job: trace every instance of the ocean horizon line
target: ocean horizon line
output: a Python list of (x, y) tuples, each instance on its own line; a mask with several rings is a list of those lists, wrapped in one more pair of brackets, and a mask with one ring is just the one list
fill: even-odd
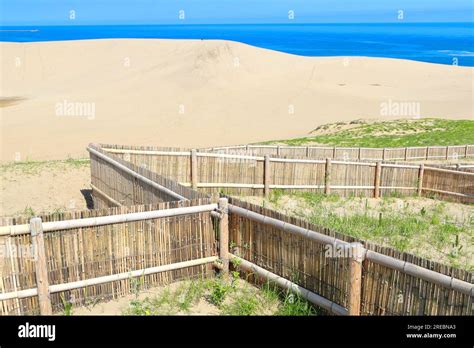
[(449, 65), (474, 66), (474, 57), (472, 48), (474, 24), (469, 22), (396, 22), (342, 23), (267, 23), (213, 24), (177, 23), (165, 24), (89, 24), (21, 26), (0, 26), (0, 42), (32, 42), (107, 39), (153, 39), (226, 40), (238, 42), (261, 48), (302, 56), (349, 57), (359, 56), (402, 59)]

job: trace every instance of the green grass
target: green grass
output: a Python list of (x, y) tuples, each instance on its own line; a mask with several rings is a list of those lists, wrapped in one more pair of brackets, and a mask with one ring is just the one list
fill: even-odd
[(25, 217), (31, 218), (35, 216), (36, 216), (36, 214), (34, 210), (29, 206), (27, 206), (22, 213)]
[[(365, 123), (362, 121), (355, 122), (354, 128), (344, 128), (344, 123), (331, 124), (318, 127), (314, 130), (322, 134), (300, 138), (264, 142), (264, 144), (273, 144), (277, 143), (291, 145), (323, 144), (333, 146), (362, 147), (373, 147), (377, 148), (386, 147), (431, 146), (455, 145), (474, 144), (474, 121), (470, 120), (458, 120), (432, 119), (406, 120), (401, 120), (370, 123)], [(330, 133), (323, 133), (330, 130)]]
[(264, 297), (267, 301), (271, 302), (276, 301), (280, 301), (280, 305), (274, 315), (285, 316), (303, 316), (318, 315), (319, 311), (306, 300), (303, 298), (293, 293), (279, 289), (276, 285), (272, 283), (267, 281), (262, 285), (261, 290)]
[(231, 284), (225, 281), (221, 278), (215, 278), (210, 284), (210, 293), (207, 298), (208, 298), (209, 302), (215, 305), (216, 306), (220, 306), (224, 301), (229, 292), (233, 290), (233, 288)]
[(272, 190), (269, 199), (270, 203), (277, 205), (279, 201), (281, 197), (285, 194), (283, 190), (284, 189), (279, 189), (277, 188)]
[(130, 302), (128, 307), (123, 313), (127, 315), (167, 315), (179, 313), (187, 313), (194, 304), (203, 296), (204, 292), (209, 285), (208, 281), (200, 280), (193, 280), (182, 284), (178, 288), (173, 291), (165, 288), (158, 296), (152, 297), (147, 297), (141, 300), (138, 297), (138, 291), (135, 295), (135, 299)]
[(319, 312), (306, 300), (294, 294), (280, 289), (275, 285), (267, 282), (259, 288), (252, 286), (240, 278), (240, 273), (236, 272), (229, 277), (218, 277), (204, 280), (194, 280), (182, 282), (176, 289), (165, 288), (159, 294), (141, 299), (137, 297), (129, 302), (128, 306), (122, 313), (126, 315), (162, 315), (193, 314), (193, 306), (201, 301), (205, 301), (216, 308), (217, 313), (221, 315), (241, 316), (258, 315), (315, 315)]
[(278, 310), (276, 314), (283, 316), (309, 316), (318, 314), (315, 308), (307, 301), (299, 296), (292, 293), (287, 292), (284, 299), (283, 304)]
[(73, 304), (65, 299), (64, 295), (61, 295), (61, 299), (63, 306), (63, 310), (62, 314), (65, 316), (69, 316), (73, 315)]
[(246, 316), (253, 315), (257, 314), (260, 306), (262, 305), (258, 298), (255, 296), (255, 292), (251, 291), (242, 291), (235, 299), (228, 304), (221, 305), (222, 314), (227, 315)]

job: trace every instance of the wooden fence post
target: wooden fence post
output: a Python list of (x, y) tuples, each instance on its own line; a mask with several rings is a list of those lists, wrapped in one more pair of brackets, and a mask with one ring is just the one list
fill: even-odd
[(446, 160), (450, 159), (449, 158), (449, 146), (446, 146)]
[(331, 193), (330, 183), (331, 175), (331, 160), (330, 158), (326, 158), (325, 171), (325, 179), (324, 183), (325, 187), (325, 194), (328, 195)]
[(195, 149), (192, 149), (191, 152), (191, 185), (192, 189), (196, 190), (198, 187), (197, 188), (198, 180), (198, 172), (197, 157), (197, 153)]
[(405, 147), (404, 155), (404, 159), (406, 162), (408, 157), (407, 156), (408, 151), (408, 147)]
[(361, 160), (361, 153), (362, 149), (363, 148), (359, 147), (358, 152), (358, 160)]
[(265, 155), (264, 158), (264, 197), (267, 198), (269, 197), (270, 191), (270, 157), (267, 155)]
[(426, 159), (429, 159), (429, 148), (427, 145), (426, 150)]
[(277, 156), (279, 157), (281, 154), (281, 147), (279, 144), (277, 147)]
[(375, 180), (374, 187), (375, 185), (374, 192), (374, 198), (379, 198), (380, 196), (380, 189), (381, 171), (381, 163), (379, 160), (377, 163), (376, 161), (375, 176)]
[(466, 145), (465, 148), (465, 156), (463, 157), (467, 158), (468, 156), (468, 145)]
[(382, 156), (382, 160), (385, 160), (386, 158), (386, 148), (383, 148)]
[(45, 252), (43, 232), (42, 222), (41, 218), (35, 217), (30, 220), (30, 231), (35, 259), (35, 266), (37, 287), (40, 312), (41, 315), (52, 315), (52, 306), (50, 297), (47, 264)]
[(337, 147), (334, 147), (333, 150), (333, 154), (332, 159), (336, 159), (336, 155)]
[(348, 309), (349, 315), (360, 315), (361, 299), (362, 277), (362, 262), (364, 257), (363, 246), (359, 243), (351, 243), (351, 249), (349, 271), (350, 275), (349, 294)]
[(420, 164), (420, 166), (418, 176), (418, 183), (417, 192), (417, 196), (420, 197), (422, 192), (422, 188), (424, 172), (424, 164)]
[(229, 271), (229, 234), (228, 211), (228, 198), (220, 198), (218, 202), (219, 212), (220, 210), (221, 216), (219, 223), (219, 255), (222, 262), (222, 272), (227, 275)]

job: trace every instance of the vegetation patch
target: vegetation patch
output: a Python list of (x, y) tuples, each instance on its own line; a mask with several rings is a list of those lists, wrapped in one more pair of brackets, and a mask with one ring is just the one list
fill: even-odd
[(276, 191), (276, 196), (272, 196), (268, 200), (258, 197), (250, 197), (244, 198), (253, 203), (262, 204), (267, 207), (291, 216), (295, 216), (306, 220), (319, 226), (325, 227), (360, 239), (391, 247), (403, 252), (408, 252), (438, 262), (471, 271), (474, 270), (474, 248), (472, 239), (474, 230), (474, 206), (422, 198), (408, 197), (410, 198), (386, 197), (379, 199), (354, 197), (342, 198), (335, 195), (328, 196), (317, 193), (302, 193), (283, 195)]
[(229, 277), (218, 276), (214, 278), (180, 282), (164, 289), (156, 295), (142, 298), (139, 295), (128, 303), (122, 314), (129, 315), (165, 315), (198, 314), (231, 315), (239, 316), (262, 315), (318, 315), (318, 310), (307, 301), (296, 294), (282, 290), (272, 283), (267, 282), (257, 287), (242, 279), (239, 271), (233, 271)]
[(391, 147), (434, 146), (474, 144), (474, 120), (451, 120), (431, 118), (425, 119), (409, 119), (389, 121), (370, 121), (358, 120), (347, 123), (341, 122), (319, 126), (306, 137), (284, 140), (264, 142), (264, 144), (307, 145), (322, 145), (356, 147), (372, 147), (376, 148)]

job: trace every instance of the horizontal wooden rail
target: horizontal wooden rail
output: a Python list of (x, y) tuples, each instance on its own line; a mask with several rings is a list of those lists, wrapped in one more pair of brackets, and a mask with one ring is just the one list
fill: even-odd
[[(187, 261), (164, 265), (143, 269), (99, 277), (78, 281), (60, 284), (52, 285), (49, 286), (49, 292), (54, 293), (76, 289), (110, 282), (117, 281), (158, 273), (196, 266), (212, 263), (218, 260), (217, 256), (210, 257)], [(38, 294), (37, 288), (28, 289), (5, 293), (0, 293), (0, 301), (18, 298), (18, 299), (35, 296)]]
[(382, 168), (383, 167), (394, 168), (404, 168), (415, 169), (419, 169), (420, 167), (420, 165), (411, 165), (397, 164), (385, 163), (381, 163)]
[(171, 196), (180, 200), (188, 200), (184, 197), (175, 192), (151, 180), (136, 172), (115, 160), (100, 152), (88, 146), (87, 150), (95, 155), (123, 171), (129, 174), (143, 182)]
[(325, 185), (324, 184), (318, 185), (288, 185), (270, 184), (269, 187), (271, 189), (321, 189), (325, 188)]
[(263, 189), (265, 185), (261, 184), (255, 184), (235, 183), (197, 183), (197, 187), (210, 188), (224, 187), (227, 188), (246, 188)]
[[(407, 160), (426, 159), (426, 156), (415, 156), (413, 157), (407, 157)], [(403, 157), (392, 157), (394, 158), (390, 158), (390, 160), (405, 160), (405, 158)]]
[(437, 189), (427, 188), (423, 187), (423, 191), (425, 191), (437, 193), (443, 194), (450, 195), (467, 198), (474, 198), (474, 195), (472, 194), (466, 194), (454, 192), (441, 190)]
[(470, 168), (474, 168), (474, 164), (470, 165), (472, 164), (456, 164), (452, 165), (445, 166), (448, 168), (454, 168), (452, 167), (459, 169)]
[(331, 164), (348, 165), (366, 166), (375, 167), (376, 165), (376, 163), (364, 162), (359, 162), (340, 160), (332, 160)]
[(262, 156), (251, 156), (247, 155), (229, 154), (222, 154), (210, 153), (198, 152), (195, 154), (199, 157), (210, 157), (219, 158), (240, 159), (247, 160), (260, 161), (264, 161), (264, 157)]
[(206, 148), (202, 148), (198, 150), (200, 151), (215, 151), (231, 149), (244, 149), (251, 145), (236, 145), (234, 146), (225, 146)]
[(170, 156), (188, 156), (192, 153), (189, 151), (166, 151), (144, 150), (140, 150), (124, 149), (102, 148), (105, 152), (111, 153), (122, 154), (127, 154), (148, 155)]
[(400, 187), (392, 186), (394, 187), (390, 186), (381, 186), (378, 188), (382, 189), (386, 189), (403, 190), (417, 190), (417, 187)]
[(303, 159), (298, 159), (280, 158), (271, 157), (269, 158), (270, 162), (292, 163), (301, 163), (320, 164), (325, 164), (326, 162), (325, 160), (321, 160)]
[[(230, 183), (197, 183), (198, 188), (240, 188), (263, 189), (265, 184)], [(315, 185), (301, 185), (271, 184), (268, 186), (272, 189), (325, 189), (325, 184)], [(376, 187), (372, 185), (361, 186), (352, 185), (331, 185), (331, 189), (373, 189)], [(387, 186), (380, 186), (381, 189), (413, 190), (417, 190), (417, 187), (409, 187)], [(192, 183), (180, 182), (179, 184), (186, 187), (190, 187)]]
[(425, 170), (430, 170), (447, 173), (453, 174), (470, 176), (474, 176), (474, 173), (472, 172), (466, 172), (454, 170), (442, 168), (435, 167), (431, 167), (425, 166)]
[[(114, 215), (90, 218), (67, 220), (61, 221), (43, 222), (43, 231), (47, 232), (77, 228), (98, 226), (111, 224), (132, 222), (137, 221), (186, 215), (213, 211), (217, 209), (217, 204), (208, 204), (204, 205), (175, 208), (142, 212)], [(22, 224), (23, 225), (0, 226), (0, 236), (29, 234), (30, 224)]]
[[(368, 250), (364, 248), (363, 252), (366, 258), (373, 262), (396, 270), (437, 284), (447, 288), (458, 291), (469, 296), (474, 296), (474, 284), (469, 283), (443, 274), (432, 271), (408, 262)], [(350, 243), (307, 229), (279, 220), (242, 208), (233, 205), (229, 205), (229, 212), (260, 223), (270, 226), (283, 231), (298, 235), (302, 237), (310, 239), (322, 244), (328, 244), (336, 246), (340, 245), (348, 247)]]
[(348, 315), (348, 310), (345, 308), (315, 293), (269, 271), (231, 253), (230, 257), (237, 260), (240, 267), (247, 271), (251, 272), (267, 280), (275, 283), (275, 284), (300, 296), (312, 303), (327, 310), (332, 313), (338, 315)]

